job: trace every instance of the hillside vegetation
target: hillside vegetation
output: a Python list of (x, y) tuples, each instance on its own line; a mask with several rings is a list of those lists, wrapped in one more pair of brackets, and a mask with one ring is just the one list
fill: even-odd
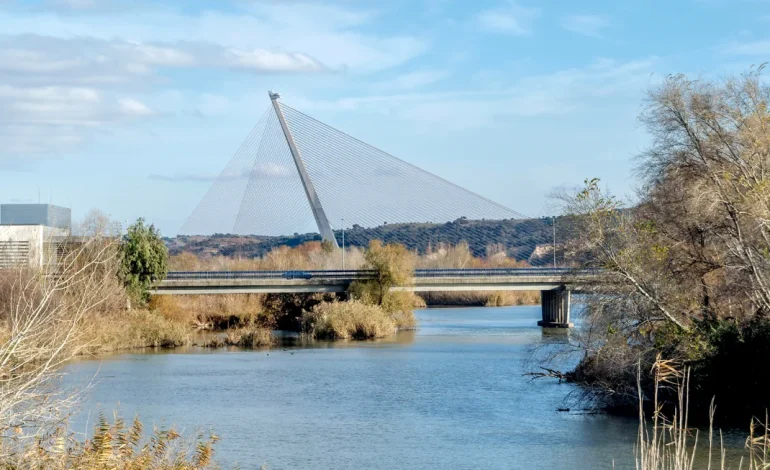
[[(463, 218), (442, 224), (415, 223), (387, 224), (372, 228), (366, 228), (354, 225), (345, 231), (345, 245), (351, 247), (366, 248), (372, 240), (379, 240), (386, 244), (399, 244), (421, 255), (430, 252), (440, 245), (454, 246), (466, 242), (473, 256), (480, 257), (503, 253), (508, 257), (520, 261), (525, 261), (534, 266), (552, 264), (553, 223), (550, 218), (495, 220), (469, 220)], [(278, 247), (298, 247), (312, 241), (320, 241), (320, 234), (295, 234), (291, 236), (274, 237), (222, 234), (210, 236), (181, 236), (165, 239), (171, 254), (191, 253), (197, 256), (218, 256), (252, 258), (262, 257)], [(558, 217), (556, 221), (556, 231), (557, 245), (563, 242), (572, 231), (569, 217)], [(335, 235), (341, 245), (342, 232), (338, 231)]]

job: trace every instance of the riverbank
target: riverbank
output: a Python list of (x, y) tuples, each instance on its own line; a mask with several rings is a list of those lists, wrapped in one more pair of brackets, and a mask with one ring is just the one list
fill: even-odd
[[(400, 329), (415, 328), (414, 320), (396, 320), (394, 324), (386, 315), (373, 316), (371, 311), (354, 319), (350, 309), (345, 309), (345, 320), (323, 321), (324, 328), (314, 328), (319, 319), (311, 321), (313, 311), (319, 304), (339, 302), (344, 296), (319, 294), (300, 295), (230, 294), (211, 296), (154, 296), (147, 308), (94, 314), (87, 317), (81, 354), (97, 354), (146, 348), (161, 348), (170, 349), (187, 346), (215, 347), (234, 346), (262, 348), (274, 345), (271, 330), (280, 330), (311, 333), (315, 332), (327, 339), (366, 339), (391, 335)], [(539, 304), (539, 292), (517, 291), (495, 292), (423, 293), (418, 297), (425, 303), (418, 303), (413, 307), (494, 307)], [(202, 331), (210, 334), (200, 335)]]
[[(181, 348), (176, 351), (113, 355), (102, 361), (78, 361), (66, 366), (66, 384), (75, 386), (99, 379), (72, 422), (73, 429), (83, 429), (101, 409), (110, 410), (119, 403), (123, 416), (139, 415), (147, 426), (173, 422), (179, 430), (213, 429), (220, 438), (215, 447), (215, 458), (222, 468), (231, 468), (237, 463), (242, 468), (300, 468), (371, 469), (400, 468), (572, 468), (579, 470), (602, 468), (633, 468), (638, 420), (619, 417), (556, 411), (565, 407), (564, 396), (580, 390), (572, 385), (531, 379), (523, 374), (532, 370), (531, 350), (541, 345), (569, 341), (569, 336), (544, 333), (535, 323), (540, 319), (539, 307), (425, 309), (415, 311), (420, 328), (375, 341), (287, 341), (270, 350)], [(731, 457), (742, 449), (745, 431), (724, 434), (730, 467), (737, 468)], [(560, 442), (546, 449), (543, 443)]]
[(510, 306), (539, 305), (540, 301), (540, 291), (469, 291), (467, 292), (420, 292), (416, 294), (424, 301), (426, 306), (433, 307), (499, 307)]

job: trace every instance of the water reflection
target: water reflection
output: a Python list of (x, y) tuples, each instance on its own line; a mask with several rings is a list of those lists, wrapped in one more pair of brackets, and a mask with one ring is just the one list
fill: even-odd
[(570, 340), (570, 331), (544, 331), (535, 325), (541, 313), (537, 307), (506, 308), (432, 309), (418, 311), (419, 329), (384, 340), (367, 342), (310, 342), (285, 334), (280, 347), (261, 351), (189, 349), (183, 353), (121, 355), (102, 361), (86, 361), (71, 365), (68, 381), (89, 380), (98, 371), (98, 383), (74, 425), (81, 430), (100, 408), (110, 412), (118, 403), (126, 417), (138, 413), (148, 425), (161, 422), (174, 423), (186, 431), (213, 428), (222, 439), (218, 446), (219, 459), (227, 466), (239, 462), (244, 469), (266, 464), (272, 469), (322, 468), (348, 469), (439, 468), (613, 468), (633, 468), (633, 446), (637, 429), (636, 420), (558, 411), (572, 387), (552, 380), (534, 380), (524, 376), (533, 346), (564, 343)]

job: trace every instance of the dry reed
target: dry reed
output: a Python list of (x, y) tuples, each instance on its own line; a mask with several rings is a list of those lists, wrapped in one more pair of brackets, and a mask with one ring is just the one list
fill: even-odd
[(216, 435), (199, 433), (194, 437), (185, 437), (172, 428), (166, 429), (155, 429), (148, 435), (139, 419), (135, 418), (129, 426), (117, 413), (111, 423), (100, 414), (91, 437), (83, 442), (61, 427), (45, 438), (26, 439), (18, 433), (1, 442), (4, 457), (0, 461), (0, 469), (39, 469), (64, 470), (68, 469), (99, 470), (108, 469), (201, 470), (218, 468), (214, 462), (214, 446), (218, 439)]
[[(639, 428), (635, 450), (637, 470), (693, 470), (704, 467), (703, 456), (698, 456), (698, 445), (699, 431), (689, 428), (689, 397), (690, 375), (689, 368), (685, 368), (683, 372), (678, 369), (675, 363), (658, 358), (653, 367), (655, 386), (652, 401), (653, 408), (651, 420), (648, 424), (644, 411), (644, 395), (641, 385), (641, 370), (637, 372), (639, 407)], [(752, 419), (748, 436), (745, 446), (748, 452), (747, 470), (765, 470), (770, 468), (770, 438), (767, 417), (763, 424)], [(714, 442), (714, 418), (716, 407), (713, 399), (709, 413), (708, 445), (705, 468), (724, 470), (728, 469), (725, 449), (720, 431), (718, 444)], [(677, 402), (672, 414), (669, 418), (664, 412), (664, 406), (660, 398), (660, 392), (671, 389), (676, 390)], [(737, 467), (743, 469), (746, 459), (742, 456)]]
[(317, 339), (352, 339), (361, 340), (379, 338), (394, 334), (397, 330), (397, 324), (392, 315), (379, 306), (366, 304), (356, 300), (345, 302), (327, 302), (319, 304), (310, 312), (306, 312), (303, 316), (303, 330), (311, 336)]

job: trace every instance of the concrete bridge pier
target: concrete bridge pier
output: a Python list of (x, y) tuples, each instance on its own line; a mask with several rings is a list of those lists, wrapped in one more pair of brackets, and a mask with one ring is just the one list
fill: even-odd
[(542, 320), (538, 322), (538, 326), (549, 328), (570, 328), (574, 326), (570, 321), (570, 291), (563, 286), (556, 289), (541, 291)]

